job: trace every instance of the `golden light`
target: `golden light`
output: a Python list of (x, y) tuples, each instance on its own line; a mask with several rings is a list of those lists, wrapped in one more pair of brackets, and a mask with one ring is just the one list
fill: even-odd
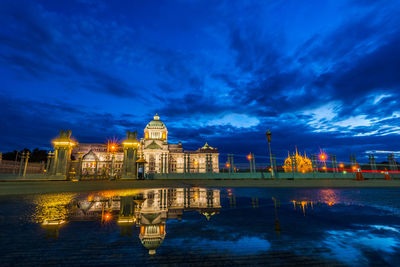
[(194, 165), (198, 166), (196, 165), (198, 165), (198, 162), (196, 161), (194, 161)]
[(47, 226), (57, 225), (61, 225), (65, 223), (65, 220), (47, 220), (43, 221), (42, 225)]
[(76, 146), (77, 144), (75, 142), (71, 141), (53, 141), (53, 144), (57, 146), (57, 145), (66, 146)]
[(69, 211), (68, 206), (75, 198), (76, 194), (68, 193), (59, 193), (57, 194), (52, 194), (38, 195), (33, 199), (33, 203), (36, 204), (36, 208), (34, 214), (32, 214), (32, 221), (46, 225), (60, 225), (64, 223), (67, 217)]
[(139, 146), (139, 143), (137, 142), (123, 142), (124, 145), (135, 145)]
[(322, 169), (325, 170), (328, 168), (324, 166)]
[(247, 154), (247, 159), (250, 161), (252, 158), (251, 152), (248, 156)]
[(226, 163), (226, 167), (229, 168), (230, 166), (230, 164), (228, 163)]
[(323, 162), (325, 162), (327, 158), (327, 157), (326, 153), (322, 151), (323, 152), (320, 152), (319, 156), (319, 160)]
[(107, 150), (113, 152), (115, 152), (119, 147), (119, 143), (118, 139), (114, 137), (115, 138), (109, 139), (107, 141)]
[(344, 168), (344, 164), (342, 163), (340, 163), (339, 166), (340, 168)]
[(130, 218), (126, 218), (120, 219), (116, 222), (119, 224), (130, 224), (136, 222), (136, 218), (132, 217)]
[(355, 166), (353, 166), (352, 169), (354, 171), (358, 168)]
[(106, 213), (104, 217), (105, 221), (110, 221), (112, 217), (110, 213)]

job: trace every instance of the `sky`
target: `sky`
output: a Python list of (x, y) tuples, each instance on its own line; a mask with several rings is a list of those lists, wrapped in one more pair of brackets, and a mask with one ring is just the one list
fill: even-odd
[(51, 149), (51, 139), (58, 135), (59, 129), (71, 129), (73, 137), (79, 142), (106, 142), (107, 138), (125, 138), (127, 130), (137, 130), (141, 138), (145, 126), (157, 112), (168, 128), (170, 142), (182, 141), (185, 149), (196, 149), (205, 143), (218, 148), (221, 154), (231, 153), (245, 155), (252, 151), (259, 159), (267, 158), (268, 149), (265, 133), (268, 128), (272, 133), (272, 151), (280, 159), (296, 149), (312, 154), (324, 150), (329, 154), (336, 154), (340, 161), (349, 161), (349, 154), (354, 153), (360, 161), (368, 158), (368, 153), (374, 153), (383, 161), (387, 153), (400, 152), (400, 2), (363, 0), (257, 1), (173, 0), (159, 1), (99, 1), (85, 0), (31, 1), (3, 0), (0, 4), (0, 126), (0, 151), (39, 147), (43, 149)]

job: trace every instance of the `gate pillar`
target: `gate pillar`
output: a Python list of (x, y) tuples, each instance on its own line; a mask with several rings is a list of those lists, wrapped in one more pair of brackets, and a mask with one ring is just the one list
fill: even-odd
[(51, 166), (50, 169), (51, 175), (58, 176), (62, 176), (66, 177), (68, 161), (71, 159), (71, 152), (73, 147), (76, 146), (76, 142), (71, 139), (71, 130), (66, 131), (64, 130), (60, 130), (59, 136), (53, 140), (54, 154), (54, 158), (51, 162)]
[(137, 140), (137, 131), (133, 132), (127, 131), (127, 139), (122, 143), (124, 152), (123, 166), (122, 179), (137, 179), (137, 167), (136, 163), (137, 159), (137, 153), (139, 145), (139, 143)]

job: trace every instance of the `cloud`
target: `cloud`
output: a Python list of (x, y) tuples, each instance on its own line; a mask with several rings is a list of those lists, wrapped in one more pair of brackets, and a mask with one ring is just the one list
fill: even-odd
[[(0, 37), (1, 43), (0, 62), (21, 73), (29, 76), (34, 79), (44, 80), (57, 78), (68, 84), (79, 84), (80, 89), (113, 96), (134, 98), (139, 96), (140, 91), (130, 85), (122, 78), (112, 72), (106, 71), (95, 62), (102, 57), (90, 58), (95, 51), (90, 49), (93, 39), (88, 38), (102, 38), (98, 34), (101, 30), (107, 29), (107, 38), (111, 38), (115, 35), (119, 35), (121, 30), (115, 32), (107, 25), (102, 25), (94, 19), (82, 19), (78, 17), (73, 17), (69, 20), (62, 15), (47, 11), (39, 5), (28, 2), (24, 5), (19, 5), (10, 2), (3, 10), (5, 13), (2, 20), (4, 24), (11, 25), (10, 30), (1, 32)], [(122, 29), (126, 34), (130, 29)], [(85, 50), (88, 45), (89, 49)]]
[(228, 114), (219, 119), (214, 119), (209, 121), (207, 124), (212, 126), (215, 125), (219, 125), (223, 126), (228, 124), (234, 127), (239, 128), (248, 128), (253, 127), (258, 125), (260, 121), (255, 117), (251, 117), (245, 114), (238, 114), (232, 113), (234, 114)]
[[(398, 150), (396, 139), (400, 133), (399, 77), (396, 71), (400, 68), (398, 17), (399, 4), (389, 1), (385, 7), (378, 4), (367, 5), (359, 1), (339, 2), (319, 8), (319, 1), (286, 5), (278, 1), (273, 3), (229, 2), (212, 3), (201, 1), (179, 4), (173, 2), (130, 4), (121, 9), (120, 4), (105, 2), (99, 4), (87, 0), (67, 3), (60, 1), (52, 5), (44, 3), (2, 1), (1, 24), (10, 26), (0, 29), (0, 72), (3, 84), (1, 112), (11, 119), (3, 120), (8, 132), (3, 138), (10, 140), (2, 149), (17, 147), (24, 143), (43, 145), (61, 128), (71, 128), (79, 140), (91, 142), (101, 140), (110, 135), (123, 136), (126, 129), (137, 129), (139, 133), (157, 111), (170, 131), (170, 142), (184, 141), (186, 149), (196, 149), (207, 141), (224, 153), (246, 154), (251, 151), (262, 157), (266, 154), (265, 130), (270, 129), (273, 133), (273, 152), (282, 158), (296, 146), (311, 153), (323, 148), (344, 158), (350, 153), (362, 153), (369, 150)], [(19, 110), (20, 106), (32, 108)], [(29, 121), (39, 122), (32, 126)], [(298, 16), (307, 16), (306, 21)]]
[(0, 117), (0, 124), (4, 126), (4, 130), (0, 134), (3, 141), (1, 149), (7, 150), (20, 149), (26, 147), (31, 148), (35, 147), (50, 148), (50, 140), (55, 137), (60, 129), (71, 129), (74, 137), (80, 142), (105, 142), (106, 138), (115, 136), (122, 139), (125, 135), (126, 130), (134, 130), (145, 127), (134, 118), (123, 118), (126, 116), (117, 116), (112, 114), (93, 111), (89, 110), (85, 107), (64, 102), (52, 103), (52, 104), (40, 101), (34, 101), (11, 98), (0, 94), (0, 105), (2, 114), (8, 114)]

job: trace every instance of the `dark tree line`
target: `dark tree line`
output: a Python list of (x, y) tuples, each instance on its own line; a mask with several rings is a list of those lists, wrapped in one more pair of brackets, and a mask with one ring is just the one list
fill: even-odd
[(19, 151), (15, 150), (11, 152), (9, 152), (3, 153), (3, 155), (2, 159), (5, 160), (15, 161), (16, 160), (20, 160), (23, 151), (24, 152), (28, 152), (30, 153), (29, 160), (31, 162), (43, 162), (47, 160), (47, 153), (49, 153), (45, 150), (41, 150), (38, 148), (36, 148), (32, 151), (26, 148), (22, 149), (24, 150)]

